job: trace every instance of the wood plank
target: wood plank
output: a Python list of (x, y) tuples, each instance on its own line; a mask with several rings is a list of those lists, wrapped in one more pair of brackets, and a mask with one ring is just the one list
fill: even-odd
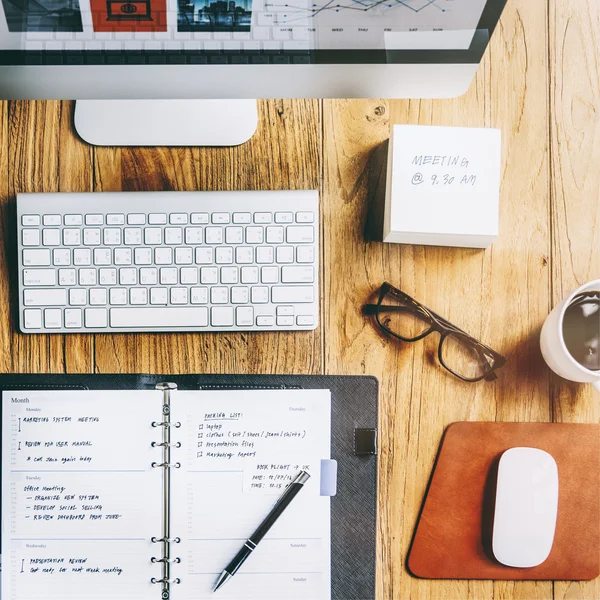
[(9, 194), (8, 187), (9, 173), (8, 168), (9, 158), (9, 102), (0, 100), (0, 229), (4, 243), (0, 245), (0, 372), (10, 372), (13, 368), (13, 354), (11, 350), (13, 319), (11, 311), (9, 269), (8, 253), (9, 249), (8, 243), (15, 235), (10, 233), (12, 229), (9, 217)]
[[(600, 6), (593, 0), (574, 2), (566, 0), (551, 0), (549, 19), (550, 63), (550, 131), (552, 166), (551, 207), (552, 289), (549, 310), (573, 290), (589, 280), (600, 279), (600, 203), (598, 193), (600, 179), (597, 166), (600, 161), (600, 120), (598, 114), (600, 103), (600, 75), (598, 71), (600, 60)], [(554, 420), (566, 422), (598, 422), (600, 418), (600, 406), (597, 393), (589, 385), (569, 382), (551, 373), (551, 394)], [(580, 599), (600, 597), (600, 578), (590, 582), (556, 582), (554, 586), (554, 599)]]
[[(537, 24), (546, 20), (546, 7), (523, 1), (509, 4), (473, 86), (465, 97), (446, 101), (390, 101), (390, 122), (446, 125), (500, 127), (503, 132), (503, 167), (500, 237), (487, 251), (364, 243), (365, 211), (381, 181), (381, 143), (389, 136), (389, 123), (377, 106), (386, 107), (385, 102), (324, 102), (324, 177), (326, 281), (326, 372), (376, 374), (381, 382), (380, 530), (379, 598), (475, 598), (508, 595), (507, 583), (425, 581), (410, 577), (404, 563), (443, 430), (449, 423), (459, 420), (545, 420), (549, 418), (547, 379), (542, 375), (536, 337), (530, 333), (540, 327), (548, 302), (548, 215), (547, 102), (547, 49)], [(360, 307), (385, 279), (510, 357), (496, 383), (465, 384), (451, 377), (437, 364), (435, 336), (414, 344), (401, 344), (382, 338), (371, 322), (360, 315)], [(549, 582), (511, 584), (510, 596), (526, 598), (553, 595)], [(527, 193), (527, 204), (523, 207), (522, 194)]]

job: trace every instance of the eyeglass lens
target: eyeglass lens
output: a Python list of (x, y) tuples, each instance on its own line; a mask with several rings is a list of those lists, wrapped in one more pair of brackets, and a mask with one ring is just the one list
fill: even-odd
[(418, 309), (414, 304), (397, 297), (388, 292), (383, 298), (378, 308), (378, 319), (381, 325), (388, 329), (392, 333), (408, 340), (415, 339), (427, 331), (431, 328), (431, 323), (429, 317)]
[(444, 337), (441, 344), (441, 358), (444, 365), (456, 374), (467, 379), (477, 379), (486, 375), (489, 371), (493, 363), (493, 357), (487, 355), (481, 348), (466, 337), (459, 334), (451, 334)]

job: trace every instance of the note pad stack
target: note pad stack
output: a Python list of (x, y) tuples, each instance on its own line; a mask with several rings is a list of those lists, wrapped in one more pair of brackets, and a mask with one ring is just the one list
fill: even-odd
[(383, 242), (483, 248), (488, 247), (498, 234), (501, 145), (500, 130), (494, 129), (402, 125), (394, 125), (389, 144)]
[(231, 582), (217, 593), (220, 599), (329, 599), (331, 555), (330, 498), (319, 494), (320, 460), (330, 458), (331, 400), (328, 390), (177, 391), (166, 386), (164, 390), (140, 391), (3, 391), (2, 538), (3, 571), (2, 598), (13, 600), (97, 600), (208, 599), (218, 575), (274, 504), (289, 481), (303, 468), (314, 475)]

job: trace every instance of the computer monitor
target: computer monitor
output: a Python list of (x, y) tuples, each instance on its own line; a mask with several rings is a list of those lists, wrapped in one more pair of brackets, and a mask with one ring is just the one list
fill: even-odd
[[(213, 130), (204, 141), (209, 144), (238, 143), (251, 135), (256, 119), (255, 103), (239, 102), (243, 99), (290, 97), (453, 97), (466, 92), (507, 0), (0, 0), (0, 99), (88, 99), (96, 102), (78, 103), (77, 126), (83, 138), (96, 136), (96, 142), (126, 143), (136, 128), (144, 130), (136, 140), (151, 144), (162, 135), (172, 136), (184, 144), (196, 142), (201, 128)], [(105, 103), (105, 99), (147, 100), (143, 102)], [(198, 105), (188, 100), (214, 100)], [(180, 100), (178, 104), (148, 100)]]

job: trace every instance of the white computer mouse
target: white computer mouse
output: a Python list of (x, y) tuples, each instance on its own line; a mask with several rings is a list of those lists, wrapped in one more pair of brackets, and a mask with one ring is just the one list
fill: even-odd
[(495, 558), (504, 565), (523, 568), (537, 566), (546, 560), (550, 553), (554, 537), (557, 517), (558, 499), (558, 470), (554, 458), (543, 450), (525, 447), (515, 447), (504, 452), (499, 460), (492, 542), (492, 548)]

